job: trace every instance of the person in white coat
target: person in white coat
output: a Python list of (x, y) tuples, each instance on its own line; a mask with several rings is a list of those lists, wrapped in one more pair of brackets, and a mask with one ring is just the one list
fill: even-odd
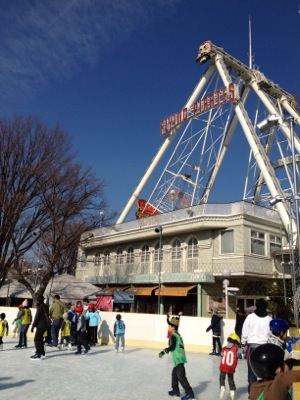
[[(243, 347), (248, 346), (247, 355), (247, 360), (249, 361), (250, 355), (253, 349), (259, 346), (259, 345), (267, 343), (270, 336), (270, 322), (272, 319), (268, 314), (266, 301), (263, 299), (257, 299), (256, 304), (256, 308), (254, 312), (246, 317), (243, 325), (241, 342)], [(254, 382), (258, 379), (253, 372), (249, 362), (248, 361), (248, 392), (250, 395), (250, 388), (253, 382)]]

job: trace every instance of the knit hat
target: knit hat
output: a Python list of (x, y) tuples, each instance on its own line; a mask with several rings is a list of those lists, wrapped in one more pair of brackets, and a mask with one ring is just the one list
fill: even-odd
[(20, 309), (23, 308), (23, 304), (21, 304), (17, 307)]
[(67, 312), (63, 314), (63, 319), (66, 320), (67, 320), (69, 315), (68, 314)]
[(26, 307), (28, 306), (28, 302), (27, 299), (25, 299), (22, 304), (25, 308)]
[(172, 317), (170, 321), (169, 322), (170, 325), (174, 327), (178, 327), (179, 325), (179, 318), (177, 317)]

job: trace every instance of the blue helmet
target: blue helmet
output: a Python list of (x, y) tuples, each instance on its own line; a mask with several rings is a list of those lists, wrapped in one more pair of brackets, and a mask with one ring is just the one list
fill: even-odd
[(288, 330), (289, 329), (289, 325), (288, 324), (285, 320), (281, 319), (272, 319), (270, 323), (270, 329), (273, 334), (278, 334), (283, 331), (284, 332)]

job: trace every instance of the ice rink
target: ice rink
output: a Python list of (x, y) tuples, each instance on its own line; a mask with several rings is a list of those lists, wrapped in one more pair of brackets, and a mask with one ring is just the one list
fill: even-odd
[[(13, 400), (18, 399), (33, 400), (37, 399), (41, 400), (131, 400), (157, 400), (172, 399), (168, 395), (168, 391), (171, 390), (171, 373), (173, 366), (170, 354), (159, 360), (157, 349), (127, 348), (125, 352), (116, 354), (113, 345), (93, 347), (90, 353), (86, 355), (75, 355), (73, 351), (48, 348), (47, 357), (40, 361), (31, 361), (30, 357), (33, 353), (34, 347), (32, 339), (29, 339), (28, 349), (15, 349), (18, 340), (9, 337), (4, 337), (4, 350), (0, 352), (0, 394), (1, 400)], [(219, 399), (219, 366), (220, 358), (200, 353), (192, 353), (188, 352), (186, 368), (187, 377), (194, 391), (196, 399), (214, 400)], [(247, 368), (245, 360), (240, 360), (235, 374), (236, 392), (236, 399), (247, 399)], [(229, 390), (227, 385), (225, 399), (229, 399)], [(182, 390), (180, 395), (186, 394)]]

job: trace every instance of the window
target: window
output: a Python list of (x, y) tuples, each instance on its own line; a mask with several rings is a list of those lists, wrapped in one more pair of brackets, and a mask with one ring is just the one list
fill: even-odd
[(222, 254), (227, 253), (234, 253), (234, 231), (232, 230), (224, 230), (223, 232), (222, 230), (220, 234), (221, 238), (221, 252)]
[(123, 250), (122, 248), (118, 248), (117, 251), (116, 260), (116, 264), (118, 265), (122, 265), (123, 263)]
[(273, 252), (281, 249), (282, 247), (282, 242), (281, 237), (273, 235), (270, 235), (270, 254), (271, 256)]
[(141, 261), (144, 262), (149, 262), (150, 258), (150, 255), (149, 248), (148, 244), (144, 244), (142, 248)]
[(132, 246), (130, 246), (127, 251), (127, 258), (126, 263), (129, 265), (133, 265), (134, 263), (134, 250)]
[(107, 248), (105, 251), (104, 249), (103, 258), (103, 262), (104, 266), (109, 266), (110, 264), (110, 252)]
[(158, 242), (155, 246), (154, 259), (154, 261), (158, 261), (163, 259), (163, 250), (162, 248), (160, 253), (160, 245)]
[(251, 231), (251, 253), (254, 254), (265, 256), (265, 235), (264, 233), (252, 230)]
[(197, 238), (194, 237), (190, 239), (188, 243), (188, 256), (187, 254), (188, 259), (194, 258), (198, 258), (198, 242)]
[(96, 266), (100, 265), (100, 252), (98, 249), (95, 253), (94, 260), (94, 265)]
[(173, 242), (172, 249), (172, 260), (177, 260), (181, 259), (181, 244), (179, 240), (177, 239)]

